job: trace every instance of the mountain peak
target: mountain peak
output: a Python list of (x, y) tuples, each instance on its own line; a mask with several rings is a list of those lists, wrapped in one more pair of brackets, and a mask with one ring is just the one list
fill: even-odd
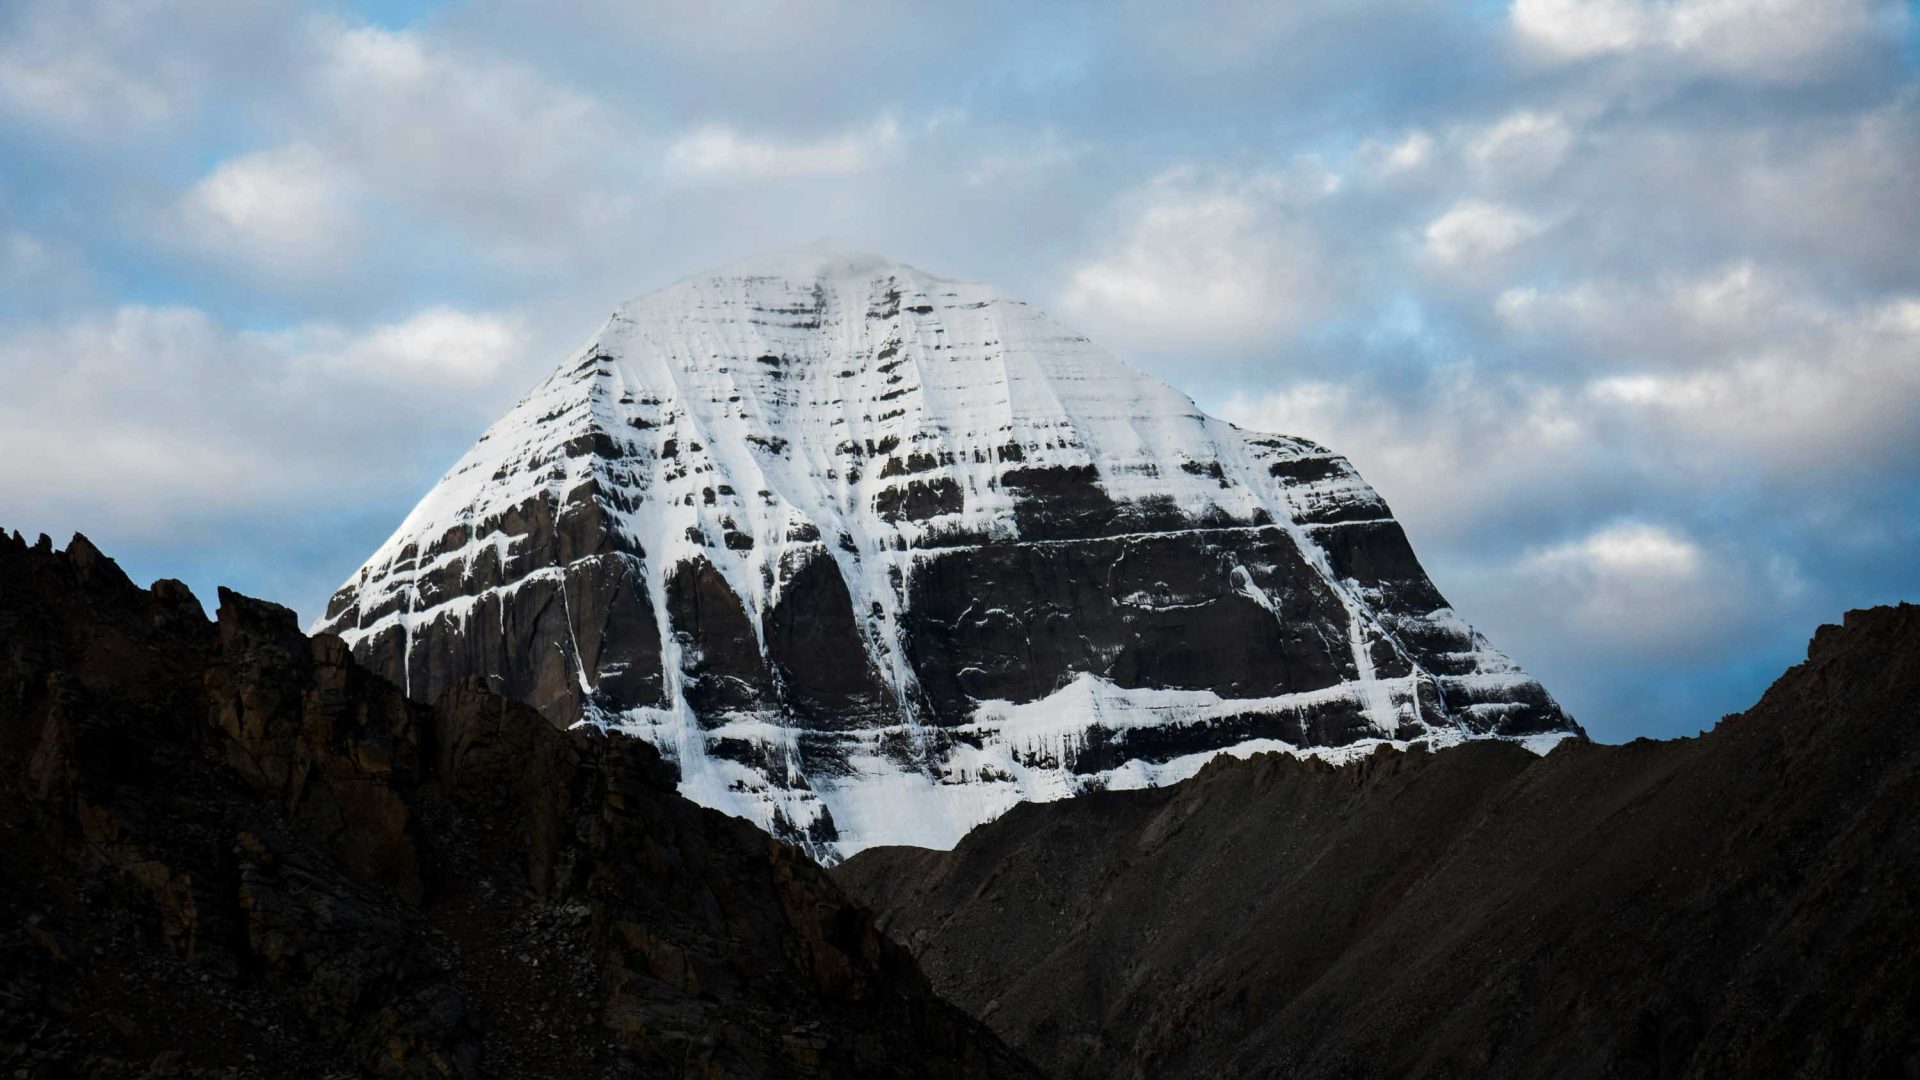
[(746, 816), (829, 857), (881, 842), (945, 846), (1020, 800), (1178, 780), (1219, 752), (1278, 747), (1340, 758), (1375, 746), (1485, 736), (1540, 738), (1578, 731), (1539, 686), (1462, 622), (1426, 578), (1389, 510), (1343, 459), (1308, 441), (1246, 432), (1202, 413), (1187, 396), (1116, 361), (1083, 337), (986, 285), (950, 280), (826, 243), (708, 270), (628, 304), (478, 441), (334, 599), (322, 624), (418, 697), (478, 675), (561, 723), (589, 721), (648, 738), (677, 763), (690, 797)]
[(780, 278), (799, 282), (860, 280), (895, 275), (932, 279), (931, 275), (889, 257), (852, 247), (836, 239), (820, 238), (808, 243), (746, 257), (701, 272), (686, 280), (722, 278)]

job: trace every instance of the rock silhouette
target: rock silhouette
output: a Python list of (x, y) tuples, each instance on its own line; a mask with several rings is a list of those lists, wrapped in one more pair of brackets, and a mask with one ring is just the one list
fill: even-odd
[(804, 854), (674, 793), (674, 773), (645, 742), (591, 731), (559, 732), (531, 709), (473, 684), (452, 685), (426, 706), (359, 666), (338, 637), (301, 635), (289, 610), (222, 590), (216, 622), (177, 581), (142, 590), (81, 536), (63, 552), (0, 533), (0, 1014), (0, 1076), (783, 1077), (1034, 1076), (993, 1034), (932, 994), (912, 960)]

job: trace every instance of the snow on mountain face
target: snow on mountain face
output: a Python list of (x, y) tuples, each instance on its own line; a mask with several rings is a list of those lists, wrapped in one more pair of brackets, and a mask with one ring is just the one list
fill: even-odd
[(879, 843), (944, 847), (1019, 801), (1180, 780), (1217, 753), (1281, 748), (1339, 757), (1380, 744), (1495, 736), (1545, 745), (1579, 730), (1535, 683), (1456, 616), (1426, 578), (1385, 505), (1344, 460), (1305, 440), (1249, 433), (1201, 413), (1183, 393), (1131, 370), (1018, 300), (867, 256), (815, 251), (715, 270), (629, 304), (482, 437), (335, 596), (317, 629), (340, 634), (360, 658), (422, 698), (472, 676), (536, 706), (557, 723), (596, 722), (651, 740), (679, 765), (685, 795), (752, 820), (830, 860)]

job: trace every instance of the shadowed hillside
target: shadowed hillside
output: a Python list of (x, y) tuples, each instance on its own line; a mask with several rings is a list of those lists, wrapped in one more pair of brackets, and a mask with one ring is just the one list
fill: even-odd
[(557, 731), (534, 711), (463, 684), (427, 708), (356, 665), (339, 638), (302, 636), (289, 610), (222, 591), (217, 623), (177, 581), (140, 589), (82, 537), (63, 552), (0, 535), (0, 1006), (0, 1073), (9, 1076), (996, 1077), (1031, 1073), (999, 1040), (930, 992), (913, 962), (807, 858), (746, 823), (687, 802), (655, 751), (634, 739)]
[(881, 910), (887, 930), (912, 947), (937, 988), (972, 1011), (1057, 1077), (1275, 1076), (1874, 1077), (1915, 1075), (1920, 1055), (1920, 606), (1859, 610), (1814, 636), (1807, 661), (1786, 673), (1753, 708), (1696, 739), (1608, 746), (1569, 742), (1542, 759), (1510, 744), (1469, 744), (1435, 754), (1382, 752), (1346, 769), (1275, 755), (1217, 762), (1179, 786), (1020, 807), (946, 852), (891, 847), (862, 853), (834, 871), (839, 881)]

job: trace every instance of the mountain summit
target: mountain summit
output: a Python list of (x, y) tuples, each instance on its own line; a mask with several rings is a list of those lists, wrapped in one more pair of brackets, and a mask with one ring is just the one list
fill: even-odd
[(1426, 577), (1388, 508), (1343, 459), (1304, 439), (1251, 433), (1204, 414), (1181, 392), (1132, 370), (1019, 300), (879, 258), (817, 247), (703, 273), (626, 305), (477, 442), (334, 597), (316, 629), (341, 635), (362, 662), (427, 699), (470, 677), (534, 706), (556, 724), (596, 723), (650, 740), (677, 766), (684, 795), (750, 819), (830, 860), (879, 843), (944, 847), (1017, 802), (1181, 780), (1218, 753), (1291, 748), (1339, 759), (1377, 746), (1501, 736), (1543, 746), (1579, 730), (1541, 687), (1456, 616)]

